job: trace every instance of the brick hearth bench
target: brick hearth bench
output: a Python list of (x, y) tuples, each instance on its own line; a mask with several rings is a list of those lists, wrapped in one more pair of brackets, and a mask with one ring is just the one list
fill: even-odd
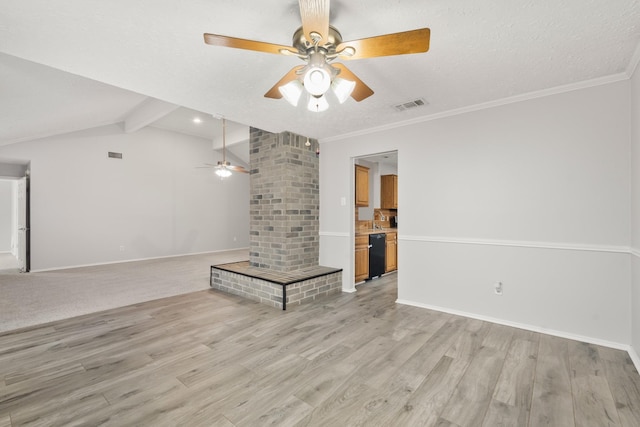
[(211, 266), (210, 277), (210, 286), (215, 289), (240, 296), (286, 310), (287, 305), (311, 302), (320, 297), (341, 292), (342, 284), (342, 269), (319, 266), (309, 267), (290, 272), (281, 272), (263, 268), (251, 266), (248, 261)]

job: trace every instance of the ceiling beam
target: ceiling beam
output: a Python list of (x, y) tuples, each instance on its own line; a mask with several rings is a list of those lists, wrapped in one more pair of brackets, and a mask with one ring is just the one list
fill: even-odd
[(125, 133), (133, 133), (151, 124), (179, 107), (178, 105), (173, 104), (149, 97), (142, 102), (126, 115), (123, 121)]

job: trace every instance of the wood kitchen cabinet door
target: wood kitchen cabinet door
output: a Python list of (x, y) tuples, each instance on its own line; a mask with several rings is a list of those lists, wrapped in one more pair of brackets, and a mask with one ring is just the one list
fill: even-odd
[(369, 248), (368, 246), (369, 242), (368, 235), (364, 235), (360, 236), (356, 236), (355, 241), (355, 283), (361, 282), (369, 277)]
[(398, 209), (397, 175), (381, 175), (381, 209)]
[(365, 207), (369, 206), (369, 168), (359, 165), (355, 165), (355, 207)]
[(385, 273), (388, 272), (393, 271), (397, 269), (397, 233), (391, 232), (393, 233), (386, 233), (386, 242)]

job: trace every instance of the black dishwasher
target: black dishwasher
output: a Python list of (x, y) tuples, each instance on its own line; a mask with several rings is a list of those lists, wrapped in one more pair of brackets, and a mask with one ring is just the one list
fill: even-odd
[(383, 233), (379, 233), (375, 234), (369, 234), (369, 279), (381, 276), (385, 271), (386, 235)]

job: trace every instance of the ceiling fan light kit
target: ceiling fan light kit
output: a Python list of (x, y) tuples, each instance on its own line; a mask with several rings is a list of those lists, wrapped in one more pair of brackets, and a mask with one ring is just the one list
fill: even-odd
[(307, 107), (309, 111), (319, 112), (326, 111), (329, 107), (329, 103), (324, 95), (320, 95), (318, 96), (314, 95), (309, 97), (309, 101)]
[(226, 178), (232, 175), (232, 172), (228, 169), (227, 169), (226, 165), (222, 164), (220, 163), (222, 162), (218, 162), (218, 166), (215, 172), (215, 174), (221, 178), (222, 179)]
[[(241, 166), (235, 166), (226, 160), (226, 119), (222, 118), (222, 154), (223, 158), (222, 161), (218, 161), (216, 165), (210, 164), (205, 164), (204, 168), (215, 168), (215, 174), (222, 179), (230, 177), (233, 171), (243, 173), (250, 173)], [(214, 118), (220, 118), (216, 117), (214, 114)]]
[(287, 102), (297, 108), (299, 102), (302, 95), (303, 88), (301, 83), (297, 80), (293, 80), (283, 86), (278, 87), (278, 90), (287, 101)]
[(303, 85), (306, 91), (310, 94), (315, 96), (319, 96), (324, 94), (329, 88), (331, 84), (331, 77), (328, 71), (322, 67), (312, 67), (307, 71), (305, 72), (303, 80)]
[(277, 88), (282, 95), (291, 105), (295, 107), (297, 106), (302, 95), (304, 89), (301, 83), (297, 80), (293, 80), (286, 84)]
[(343, 42), (340, 32), (329, 24), (329, 0), (299, 0), (302, 25), (294, 34), (292, 47), (207, 33), (203, 36), (206, 44), (299, 57), (308, 64), (294, 67), (263, 96), (268, 98), (279, 99), (283, 97), (293, 106), (297, 106), (304, 93), (308, 94), (307, 108), (311, 111), (320, 112), (329, 109), (329, 104), (326, 95), (330, 90), (342, 104), (350, 97), (359, 102), (373, 95), (373, 91), (343, 64), (330, 62), (339, 57), (346, 60), (427, 52), (429, 48), (430, 30), (426, 28), (378, 36), (347, 42)]
[(337, 77), (333, 80), (332, 84), (332, 88), (333, 92), (336, 96), (341, 104), (345, 102), (351, 95), (356, 86), (356, 82)]

